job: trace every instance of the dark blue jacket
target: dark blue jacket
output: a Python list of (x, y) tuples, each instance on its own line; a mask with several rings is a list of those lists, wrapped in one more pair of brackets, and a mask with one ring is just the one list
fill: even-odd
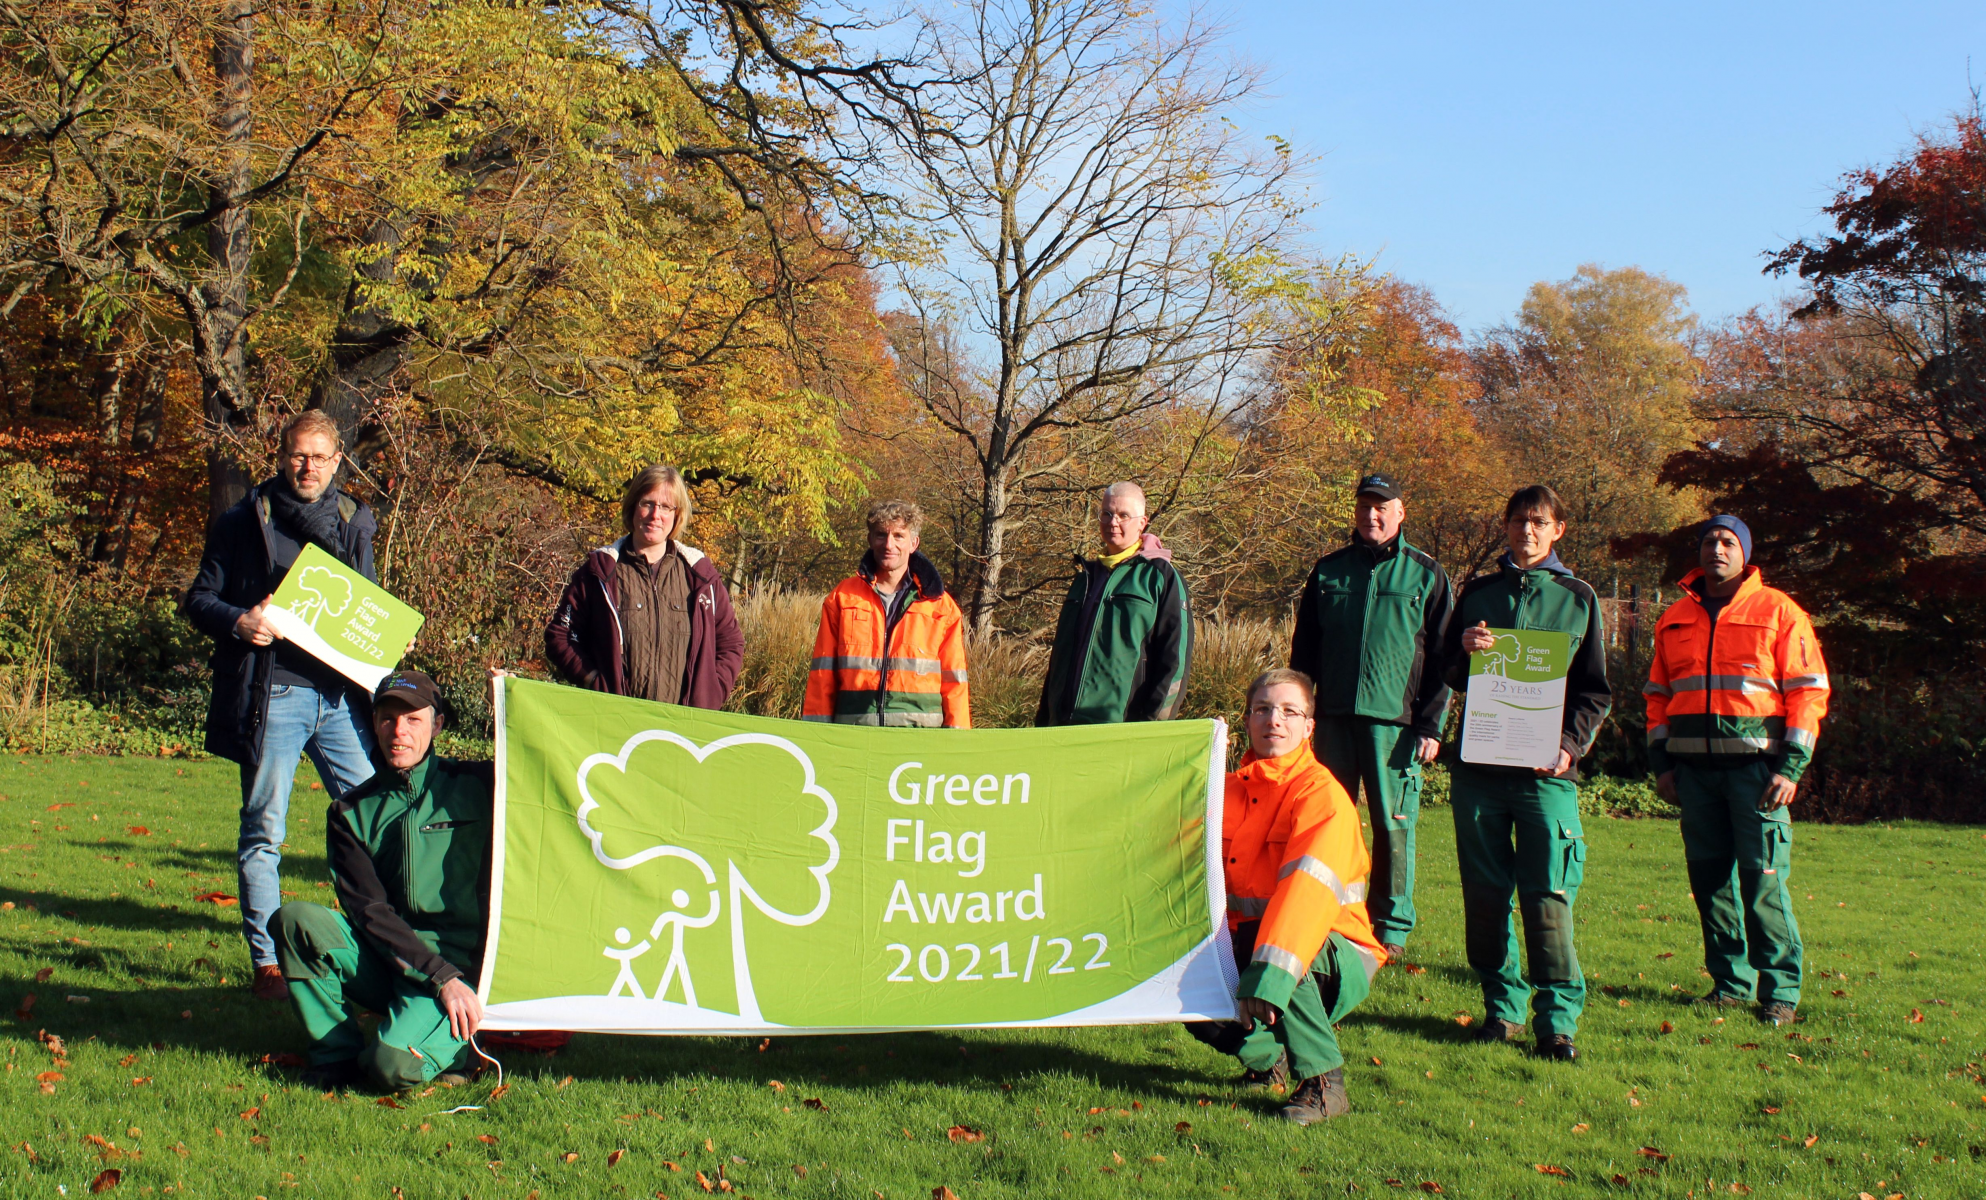
[[(265, 492), (284, 485), (277, 477), (256, 486), (241, 501), (215, 518), (209, 527), (199, 571), (186, 593), (183, 611), (194, 626), (216, 640), (210, 663), (214, 685), (206, 727), (206, 751), (247, 766), (259, 765), (270, 687), (270, 671), (275, 660), (274, 645), (258, 648), (236, 636), (233, 625), (242, 614), (272, 594), (281, 581), (269, 529), (270, 507)], [(377, 524), (369, 507), (340, 491), (339, 507), (345, 543), (338, 556), (376, 583), (372, 541)]]

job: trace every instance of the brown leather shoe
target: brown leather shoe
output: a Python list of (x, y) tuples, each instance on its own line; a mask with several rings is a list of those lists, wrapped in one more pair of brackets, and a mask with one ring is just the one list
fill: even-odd
[(280, 967), (275, 965), (255, 966), (251, 992), (257, 999), (280, 1002), (290, 1000), (290, 995), (287, 983), (282, 974)]

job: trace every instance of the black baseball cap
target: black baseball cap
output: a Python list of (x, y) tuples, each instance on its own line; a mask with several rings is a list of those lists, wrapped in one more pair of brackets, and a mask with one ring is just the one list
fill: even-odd
[(391, 698), (413, 710), (425, 707), (439, 709), (439, 690), (432, 678), (423, 672), (409, 670), (392, 672), (381, 682), (373, 697), (375, 706)]
[(1389, 501), (1402, 498), (1401, 488), (1388, 476), (1376, 473), (1361, 477), (1356, 489), (1356, 495), (1373, 494)]

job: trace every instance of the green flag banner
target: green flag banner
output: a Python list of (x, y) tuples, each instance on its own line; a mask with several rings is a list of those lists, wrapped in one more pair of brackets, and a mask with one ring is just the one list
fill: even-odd
[(1566, 686), (1571, 654), (1570, 636), (1563, 632), (1492, 628), (1493, 644), (1489, 649), (1472, 653), (1465, 702), (1465, 716), (1461, 755), (1464, 762), (1536, 768), (1553, 766), (1560, 750)]
[(270, 599), (266, 615), (286, 639), (371, 692), (396, 665), (424, 622), (422, 615), (313, 543), (305, 546)]
[(480, 982), (488, 1027), (658, 1034), (863, 1031), (913, 1028), (1115, 1024), (1233, 1018), (1235, 984), (1218, 859), (1226, 726), (1209, 720), (1044, 729), (964, 731), (863, 727), (757, 718), (665, 705), (506, 677), (498, 690), (496, 823), (489, 939)]

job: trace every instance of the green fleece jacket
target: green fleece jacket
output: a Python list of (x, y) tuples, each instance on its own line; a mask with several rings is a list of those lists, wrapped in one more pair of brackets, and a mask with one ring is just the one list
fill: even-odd
[(1183, 700), (1191, 647), (1191, 618), (1186, 586), (1159, 538), (1147, 532), (1137, 553), (1114, 569), (1093, 558), (1082, 562), (1061, 611), (1036, 722), (1039, 727), (1174, 719)]

